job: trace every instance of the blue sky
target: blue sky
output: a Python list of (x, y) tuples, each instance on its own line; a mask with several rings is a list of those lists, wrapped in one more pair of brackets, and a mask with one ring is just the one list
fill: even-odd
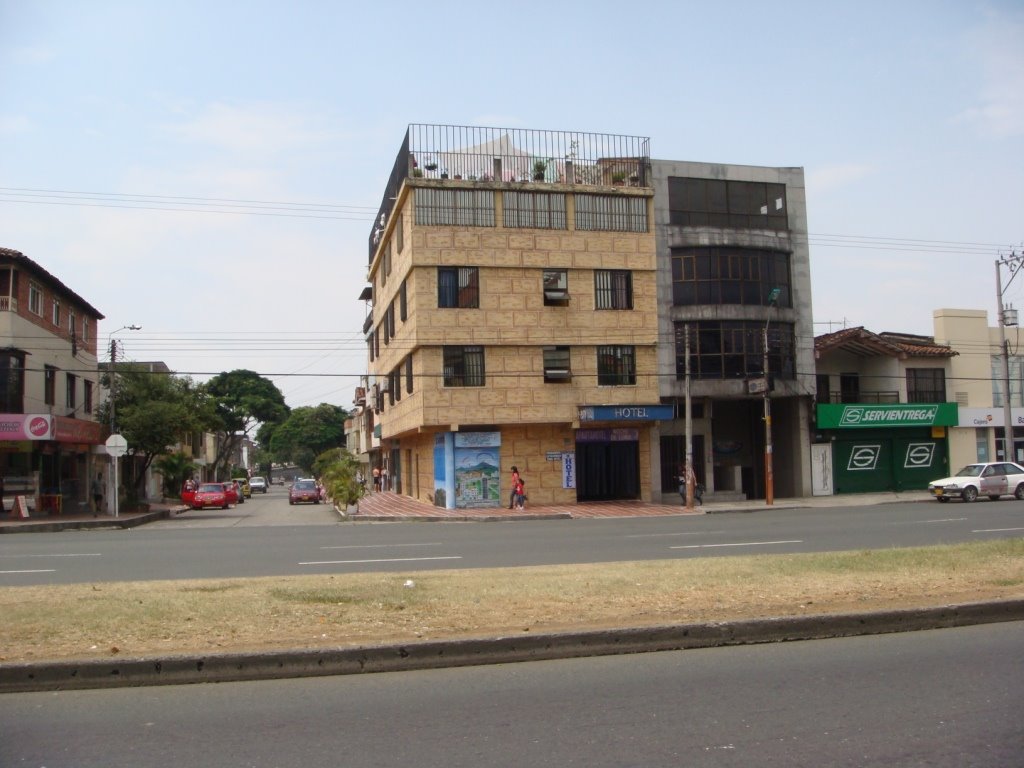
[[(350, 407), (356, 378), (366, 367), (359, 292), (365, 280), (367, 235), (404, 131), (411, 122), (602, 132), (649, 136), (653, 158), (805, 168), (807, 187), (815, 334), (861, 324), (872, 330), (930, 334), (935, 307), (996, 310), (995, 259), (1024, 244), (1024, 3), (968, 0), (919, 2), (606, 2), (432, 3), (56, 1), (0, 0), (0, 246), (18, 249), (61, 278), (105, 315), (99, 338), (133, 322), (144, 329), (120, 334), (128, 358), (161, 361), (198, 379), (243, 366), (272, 377), (292, 407), (327, 402)], [(278, 202), (257, 216), (214, 200)], [(1006, 299), (1024, 309), (1024, 277), (1009, 284)]]

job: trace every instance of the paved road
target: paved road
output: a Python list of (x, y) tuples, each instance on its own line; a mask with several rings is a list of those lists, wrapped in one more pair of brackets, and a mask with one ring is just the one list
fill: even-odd
[(282, 490), (227, 511), (190, 512), (143, 528), (0, 537), (0, 586), (156, 579), (220, 578), (360, 572), (392, 572), (437, 569), (581, 563), (902, 547), (1024, 536), (1024, 501), (954, 506), (919, 503), (808, 509), (781, 509), (750, 514), (475, 524), (356, 524), (340, 522), (327, 505), (289, 506)]
[(368, 765), (452, 768), (490, 766), (696, 767), (755, 766), (902, 766), (1018, 768), (1024, 751), (1024, 727), (1019, 716), (1024, 702), (1024, 622), (905, 634), (415, 672), (232, 684), (0, 695), (0, 765), (115, 768)]

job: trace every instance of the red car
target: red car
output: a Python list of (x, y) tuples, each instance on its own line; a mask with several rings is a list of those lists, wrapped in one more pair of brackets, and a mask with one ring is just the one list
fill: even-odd
[(202, 483), (194, 493), (191, 505), (192, 509), (202, 509), (208, 507), (215, 507), (226, 509), (230, 506), (224, 483)]
[(229, 503), (236, 505), (240, 503), (241, 494), (237, 485), (232, 481), (228, 481), (219, 483), (222, 487)]
[(294, 483), (289, 492), (289, 505), (301, 502), (309, 502), (319, 504), (321, 499), (320, 495), (320, 491), (315, 481), (311, 480), (299, 480)]

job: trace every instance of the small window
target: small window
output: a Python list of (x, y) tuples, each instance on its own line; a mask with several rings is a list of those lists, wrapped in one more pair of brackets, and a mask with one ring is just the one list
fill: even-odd
[(546, 383), (566, 382), (571, 381), (570, 350), (568, 346), (543, 347), (544, 379)]
[(621, 310), (632, 309), (633, 305), (631, 272), (624, 270), (595, 270), (595, 305), (597, 309), (608, 309)]
[(399, 214), (397, 224), (395, 230), (395, 238), (397, 253), (402, 253), (404, 246), (404, 214)]
[(76, 320), (77, 320), (75, 312), (73, 310), (69, 312), (69, 324), (68, 328), (70, 333), (73, 338), (76, 332)]
[(66, 377), (67, 388), (66, 397), (66, 407), (73, 410), (77, 407), (77, 393), (76, 391), (77, 377), (72, 374), (67, 374)]
[(52, 310), (52, 322), (54, 326), (61, 326), (61, 306), (59, 301), (54, 300)]
[(56, 375), (57, 369), (52, 366), (46, 365), (44, 369), (44, 403), (51, 406), (56, 404), (55, 387)]
[(83, 412), (90, 415), (93, 411), (93, 382), (88, 380), (84, 380), (83, 403)]
[(443, 308), (479, 308), (479, 276), (477, 267), (439, 267), (438, 272), (438, 307)]
[(598, 384), (603, 386), (626, 385), (636, 385), (636, 375), (635, 352), (634, 346), (598, 346), (597, 351)]
[(413, 359), (411, 354), (406, 358), (405, 365), (405, 382), (407, 394), (412, 394), (413, 390)]
[(400, 287), (399, 295), (400, 319), (404, 322), (406, 321), (408, 316), (407, 307), (407, 280), (404, 279)]
[(34, 283), (29, 283), (29, 310), (33, 313), (41, 317), (43, 314), (43, 294), (41, 289)]
[(453, 387), (484, 386), (485, 382), (484, 355), (482, 346), (444, 346), (443, 351), (443, 371), (444, 385)]
[(568, 305), (569, 300), (567, 276), (567, 270), (563, 269), (545, 269), (543, 275), (544, 304), (547, 306), (564, 306)]
[(89, 321), (88, 317), (83, 318), (82, 327), (82, 342), (85, 343), (89, 342), (90, 334)]

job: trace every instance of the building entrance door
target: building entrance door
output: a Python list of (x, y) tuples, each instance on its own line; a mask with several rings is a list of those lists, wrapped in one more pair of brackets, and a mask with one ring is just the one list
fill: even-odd
[(639, 473), (639, 441), (576, 442), (577, 480), (577, 501), (590, 501), (640, 498)]

